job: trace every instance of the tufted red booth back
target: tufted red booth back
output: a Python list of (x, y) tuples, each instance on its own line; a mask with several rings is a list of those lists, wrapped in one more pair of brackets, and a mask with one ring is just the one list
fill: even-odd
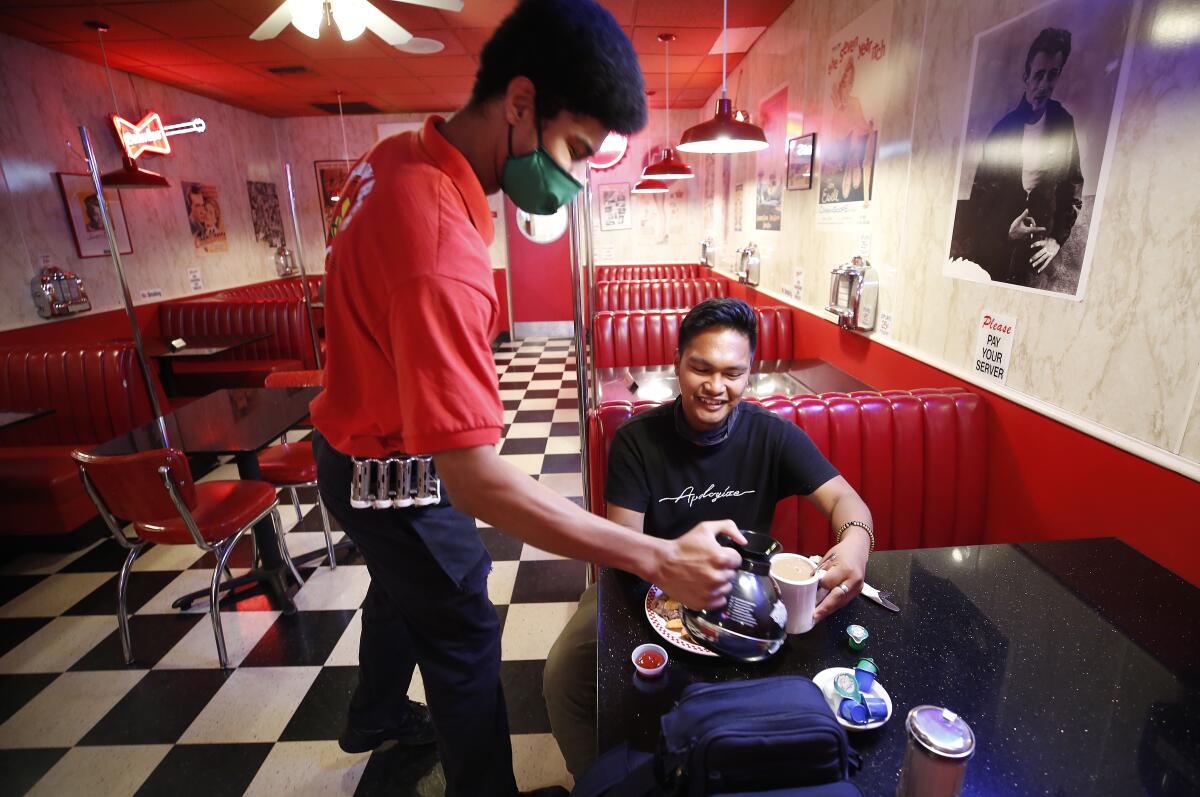
[[(0, 347), (0, 407), (15, 409), (54, 409), (53, 414), (0, 431), (0, 446), (39, 446), (101, 443), (152, 420), (154, 416), (132, 343)], [(156, 378), (154, 386), (164, 407), (167, 401)]]
[[(768, 397), (757, 402), (802, 428), (866, 502), (874, 517), (877, 546), (881, 549), (902, 549), (983, 543), (988, 456), (985, 404), (977, 395), (957, 388)], [(778, 503), (770, 532), (790, 551), (822, 555), (833, 543), (833, 534), (824, 516), (805, 499), (792, 497)], [(592, 502), (596, 513), (605, 514), (604, 490), (608, 449), (617, 428), (632, 415), (659, 405), (655, 402), (614, 402), (601, 405), (589, 414), (589, 461)]]
[(596, 266), (595, 271), (597, 281), (632, 280), (690, 279), (705, 278), (708, 270), (698, 264), (673, 264), (669, 265), (607, 266)]
[[(667, 364), (673, 361), (678, 342), (679, 326), (687, 310), (665, 310), (661, 311), (606, 311), (595, 314), (592, 327), (592, 344), (597, 367), (601, 368)], [(791, 309), (786, 307), (759, 307), (755, 309), (758, 323), (758, 343), (755, 355), (755, 360), (791, 359), (793, 355), (793, 334)]]
[(596, 283), (596, 310), (640, 310), (690, 308), (704, 299), (727, 296), (727, 284), (725, 280), (711, 279), (685, 279), (681, 280), (640, 280), (606, 281)]
[[(222, 291), (207, 298), (224, 300), (235, 299), (303, 299), (302, 283), (300, 277), (293, 277), (271, 282), (243, 286)], [(317, 300), (320, 286), (324, 275), (310, 275), (308, 278), (310, 295), (313, 301)]]
[(316, 369), (307, 317), (303, 302), (295, 299), (267, 299), (231, 301), (205, 299), (201, 300), (162, 303), (159, 308), (160, 331), (166, 339), (265, 333), (271, 333), (270, 337), (236, 348), (212, 358), (216, 360), (272, 360), (289, 359), (301, 361), (303, 369)]

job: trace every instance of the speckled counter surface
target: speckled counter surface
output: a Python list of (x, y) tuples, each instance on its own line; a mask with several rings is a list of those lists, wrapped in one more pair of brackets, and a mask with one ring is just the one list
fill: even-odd
[[(892, 592), (902, 611), (896, 615), (865, 599), (856, 600), (807, 634), (791, 637), (776, 657), (755, 666), (704, 658), (665, 644), (671, 658), (663, 678), (649, 683), (636, 677), (629, 656), (635, 646), (660, 640), (643, 615), (646, 583), (624, 573), (603, 569), (599, 580), (598, 731), (601, 751), (627, 740), (639, 749), (653, 750), (658, 738), (658, 721), (689, 683), (799, 673), (810, 677), (828, 666), (853, 666), (858, 655), (871, 655), (896, 706), (891, 721), (876, 731), (851, 733), (851, 744), (863, 754), (864, 766), (854, 779), (866, 796), (893, 794), (905, 748), (904, 717), (912, 706), (927, 703), (949, 707), (967, 719), (977, 735), (977, 753), (967, 768), (965, 795), (1200, 795), (1200, 591), (1117, 540), (1100, 539), (875, 553), (870, 560), (868, 582)], [(859, 622), (871, 632), (864, 652), (856, 655), (846, 644), (845, 627)]]

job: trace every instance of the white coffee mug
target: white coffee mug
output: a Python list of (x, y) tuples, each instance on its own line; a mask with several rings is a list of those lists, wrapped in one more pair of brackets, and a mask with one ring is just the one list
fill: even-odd
[(825, 571), (816, 567), (820, 560), (816, 557), (811, 558), (791, 553), (779, 553), (771, 558), (771, 575), (778, 585), (787, 613), (786, 631), (790, 634), (800, 634), (808, 632), (814, 627), (813, 616), (816, 607), (830, 591), (819, 585)]

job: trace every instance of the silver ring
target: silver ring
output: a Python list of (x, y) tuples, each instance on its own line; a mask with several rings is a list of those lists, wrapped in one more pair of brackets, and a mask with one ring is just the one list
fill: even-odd
[(845, 583), (837, 584), (837, 588), (841, 590), (843, 594), (848, 595), (850, 591), (849, 587)]

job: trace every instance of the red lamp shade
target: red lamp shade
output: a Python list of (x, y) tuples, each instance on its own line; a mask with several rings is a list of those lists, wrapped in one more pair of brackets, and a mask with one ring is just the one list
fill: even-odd
[(669, 191), (668, 184), (660, 180), (643, 178), (636, 183), (631, 192), (636, 194), (661, 193), (665, 193)]
[(677, 148), (681, 151), (713, 154), (750, 152), (766, 148), (768, 144), (763, 130), (758, 126), (737, 120), (733, 117), (731, 101), (724, 97), (718, 100), (716, 112), (713, 118), (693, 126), (685, 131)]
[(669, 180), (694, 179), (694, 174), (690, 167), (679, 159), (672, 148), (666, 146), (662, 153), (662, 157), (660, 161), (649, 165), (643, 170), (642, 177), (662, 181)]

